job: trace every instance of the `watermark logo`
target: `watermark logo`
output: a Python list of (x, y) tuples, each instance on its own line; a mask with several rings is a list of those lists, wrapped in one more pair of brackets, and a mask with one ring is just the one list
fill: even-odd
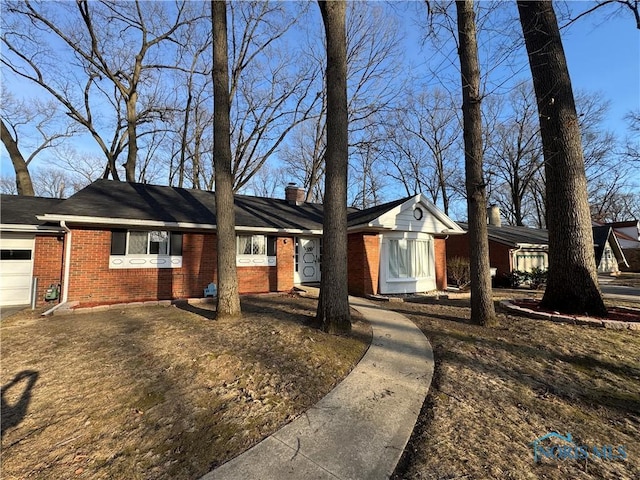
[(555, 460), (565, 460), (569, 459), (580, 460), (584, 460), (597, 458), (608, 461), (624, 460), (628, 457), (624, 446), (604, 445), (579, 445), (574, 442), (571, 433), (562, 434), (555, 432), (549, 432), (530, 443), (533, 449), (534, 459), (536, 463), (545, 458)]

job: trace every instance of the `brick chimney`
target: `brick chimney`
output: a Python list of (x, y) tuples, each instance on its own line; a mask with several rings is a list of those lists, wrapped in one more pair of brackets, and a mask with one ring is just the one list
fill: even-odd
[(501, 222), (500, 209), (499, 207), (495, 205), (491, 205), (487, 210), (488, 224), (491, 225), (498, 227), (501, 227)]
[(298, 187), (295, 183), (291, 182), (286, 186), (285, 191), (285, 199), (291, 204), (299, 204), (305, 202), (305, 189), (301, 187)]

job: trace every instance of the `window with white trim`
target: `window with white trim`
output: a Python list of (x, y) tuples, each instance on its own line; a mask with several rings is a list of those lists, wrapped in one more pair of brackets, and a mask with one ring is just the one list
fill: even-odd
[(236, 266), (257, 266), (261, 265), (276, 266), (276, 237), (272, 236), (258, 235), (237, 235), (236, 240)]
[(237, 255), (266, 255), (266, 237), (263, 235), (237, 235)]
[(152, 231), (128, 230), (113, 230), (111, 239), (110, 268), (180, 268), (182, 263), (182, 233), (156, 230)]

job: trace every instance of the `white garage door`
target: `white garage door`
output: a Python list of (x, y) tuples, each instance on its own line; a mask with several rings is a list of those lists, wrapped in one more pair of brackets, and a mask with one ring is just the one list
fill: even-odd
[(17, 236), (3, 236), (0, 240), (0, 305), (24, 305), (30, 303), (31, 295), (31, 283), (33, 268), (34, 237)]

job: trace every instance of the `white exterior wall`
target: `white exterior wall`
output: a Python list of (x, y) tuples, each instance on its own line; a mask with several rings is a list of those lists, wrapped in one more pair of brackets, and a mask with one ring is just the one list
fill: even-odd
[(609, 242), (606, 243), (601, 260), (597, 268), (598, 273), (607, 273), (607, 274), (620, 272), (619, 271), (618, 263)]
[[(436, 285), (434, 255), (434, 241), (433, 236), (425, 233), (413, 232), (394, 232), (392, 233), (385, 233), (382, 235), (380, 255), (379, 285), (381, 294), (400, 294), (432, 291), (436, 290)], [(392, 278), (389, 271), (389, 240), (394, 239), (413, 239), (426, 240), (430, 242), (428, 265), (428, 276), (420, 278)]]

